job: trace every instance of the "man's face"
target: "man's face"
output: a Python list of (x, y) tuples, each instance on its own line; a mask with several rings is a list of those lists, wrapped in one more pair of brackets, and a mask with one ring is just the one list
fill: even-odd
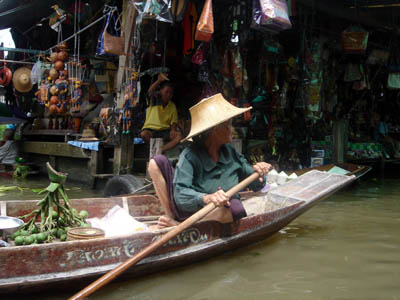
[(217, 126), (216, 129), (218, 136), (219, 140), (221, 143), (222, 144), (231, 143), (233, 138), (233, 134), (232, 119), (229, 120), (224, 122)]
[(161, 96), (162, 100), (163, 103), (166, 104), (172, 99), (173, 95), (173, 91), (174, 91), (172, 87), (168, 86), (164, 86), (160, 91)]

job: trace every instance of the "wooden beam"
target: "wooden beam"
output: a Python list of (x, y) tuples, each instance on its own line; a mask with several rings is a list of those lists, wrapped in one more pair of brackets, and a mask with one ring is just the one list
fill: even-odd
[[(122, 33), (125, 38), (125, 44), (124, 49), (126, 54), (129, 54), (131, 50), (131, 44), (134, 31), (137, 12), (133, 6), (132, 1), (128, 0), (124, 0), (123, 5), (122, 28)], [(119, 57), (119, 66), (117, 76), (117, 90), (118, 94), (117, 103), (117, 107), (122, 107), (123, 101), (123, 94), (121, 91), (123, 80), (124, 82), (125, 69), (128, 65), (128, 61), (127, 56), (124, 55)]]
[[(122, 168), (126, 174), (130, 172), (133, 164), (133, 139), (131, 135), (126, 135), (121, 138), (121, 145), (114, 148), (113, 173), (116, 174), (120, 174)], [(135, 24), (137, 12), (133, 5), (132, 1), (128, 0), (123, 0), (122, 25), (122, 33), (125, 38), (125, 54), (130, 54), (131, 50), (132, 39), (135, 28)], [(124, 94), (122, 90), (122, 84), (124, 80), (125, 71), (128, 66), (129, 61), (126, 56), (119, 56), (119, 66), (117, 76), (117, 82), (116, 86), (117, 92), (117, 107), (121, 108), (123, 104), (123, 98)]]
[(90, 159), (90, 155), (86, 154), (82, 148), (75, 147), (63, 142), (40, 142), (26, 141), (22, 143), (22, 152), (39, 154), (53, 156), (61, 156), (68, 157), (81, 158)]

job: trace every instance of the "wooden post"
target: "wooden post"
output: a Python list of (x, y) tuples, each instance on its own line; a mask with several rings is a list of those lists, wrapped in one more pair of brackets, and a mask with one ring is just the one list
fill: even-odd
[(127, 134), (129, 135), (123, 135), (121, 141), (121, 147), (123, 150), (121, 156), (121, 168), (125, 171), (122, 173), (131, 173), (133, 165), (134, 147), (132, 134)]
[[(113, 170), (114, 174), (120, 174), (121, 169), (123, 169), (127, 172), (131, 171), (133, 159), (133, 139), (131, 135), (127, 135), (121, 137), (121, 145), (115, 147), (114, 151)], [(134, 9), (132, 1), (126, 0), (123, 1), (122, 22), (122, 33), (125, 38), (125, 53), (128, 54), (131, 52), (131, 43), (136, 21), (136, 10)], [(128, 64), (127, 56), (123, 55), (119, 57), (119, 66), (117, 76), (116, 88), (117, 92), (117, 107), (121, 108), (123, 104), (123, 99), (122, 84), (125, 79), (124, 77), (125, 73), (125, 68)]]
[(121, 145), (115, 145), (114, 148), (113, 166), (113, 174), (120, 174), (121, 166), (121, 161), (122, 149)]
[[(122, 31), (125, 38), (125, 53), (130, 53), (131, 49), (131, 43), (135, 26), (137, 12), (133, 6), (132, 1), (124, 0), (123, 3), (122, 22), (122, 26), (123, 30)], [(117, 100), (117, 106), (122, 108), (123, 100), (123, 94), (121, 91), (125, 73), (125, 68), (128, 67), (128, 61), (127, 56), (123, 55), (119, 57), (119, 66), (117, 76), (117, 83), (116, 87), (118, 95)]]
[(346, 155), (348, 140), (348, 122), (343, 120), (339, 120), (334, 122), (333, 131), (333, 148), (334, 146), (333, 153), (333, 163), (344, 163), (346, 160)]

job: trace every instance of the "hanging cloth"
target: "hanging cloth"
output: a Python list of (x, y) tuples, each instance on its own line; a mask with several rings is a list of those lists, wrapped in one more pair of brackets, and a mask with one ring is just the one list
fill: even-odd
[(192, 2), (189, 2), (186, 9), (185, 14), (183, 21), (184, 39), (184, 45), (183, 54), (185, 55), (189, 54), (193, 51), (194, 47), (194, 35), (196, 28), (195, 24), (196, 25), (198, 17), (196, 9)]

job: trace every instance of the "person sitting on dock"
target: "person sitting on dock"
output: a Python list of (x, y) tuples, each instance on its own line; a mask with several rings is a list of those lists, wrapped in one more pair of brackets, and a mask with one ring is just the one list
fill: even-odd
[(16, 141), (14, 139), (14, 130), (10, 129), (6, 129), (3, 133), (3, 136), (1, 141), (0, 142), (0, 164), (3, 165), (11, 165), (15, 164), (15, 159), (17, 158), (18, 154), (18, 149)]
[(385, 114), (383, 116), (378, 124), (377, 133), (377, 141), (383, 144), (384, 147), (387, 152), (389, 152), (389, 155), (396, 159), (400, 158), (400, 142), (392, 138), (389, 134), (389, 115)]
[[(149, 144), (151, 138), (162, 138), (169, 142), (163, 146), (161, 153), (173, 148), (178, 144), (182, 138), (181, 134), (178, 128), (178, 116), (176, 107), (172, 100), (174, 88), (168, 78), (162, 73), (160, 73), (157, 80), (151, 85), (148, 91), (148, 94), (150, 98), (150, 105), (147, 109), (145, 122), (141, 132), (141, 137), (145, 142)], [(160, 90), (156, 90), (159, 86)]]
[[(269, 163), (259, 162), (252, 166), (247, 162), (245, 158), (230, 145), (232, 141), (232, 118), (252, 108), (237, 108), (224, 99), (220, 93), (209, 98), (204, 99), (190, 109), (192, 119), (190, 132), (184, 140), (194, 139), (194, 143), (181, 152), (175, 172), (166, 156), (158, 155), (149, 161), (148, 171), (153, 181), (154, 187), (165, 213), (158, 221), (158, 228), (173, 226), (184, 220), (206, 205), (212, 202), (218, 207), (202, 220), (214, 220), (224, 223), (235, 221), (247, 215), (244, 207), (238, 194), (228, 200), (225, 192), (256, 171), (262, 176), (267, 174), (271, 167)], [(253, 182), (249, 187), (253, 190), (258, 190), (263, 187), (262, 178), (258, 181)]]

